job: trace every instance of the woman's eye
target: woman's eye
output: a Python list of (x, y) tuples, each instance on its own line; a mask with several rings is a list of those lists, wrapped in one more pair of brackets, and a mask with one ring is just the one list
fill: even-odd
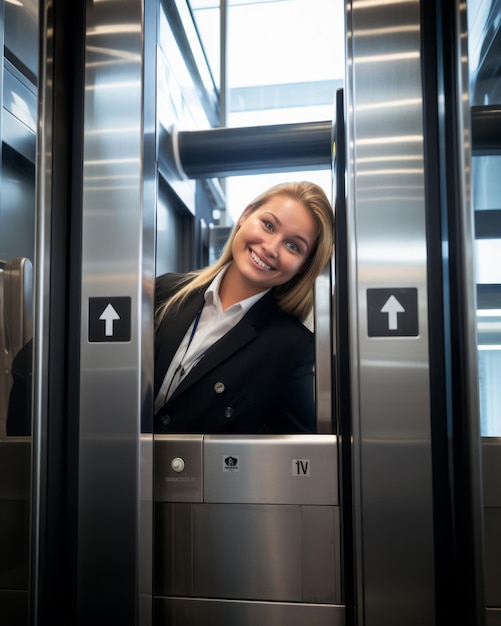
[(273, 231), (273, 224), (271, 222), (267, 221), (263, 221), (263, 224), (266, 230)]
[(287, 242), (286, 245), (289, 249), (295, 252), (299, 252), (299, 248), (297, 244), (293, 242)]

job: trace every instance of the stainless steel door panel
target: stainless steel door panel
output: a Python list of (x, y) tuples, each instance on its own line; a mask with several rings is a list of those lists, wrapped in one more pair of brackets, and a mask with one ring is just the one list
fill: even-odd
[(340, 507), (320, 506), (306, 506), (301, 508), (303, 576), (303, 601), (314, 603), (341, 603), (341, 556), (340, 539)]
[(285, 506), (236, 504), (223, 506), (206, 504), (193, 507), (193, 541), (194, 596), (246, 599), (302, 601), (302, 580), (301, 551), (297, 549), (301, 544), (301, 515), (299, 506)]
[(340, 565), (339, 507), (285, 505), (157, 503), (155, 524), (156, 594), (163, 596), (182, 596), (323, 603), (335, 604), (341, 602)]
[(230, 624), (238, 626), (345, 626), (345, 612), (344, 607), (329, 605), (310, 605), (295, 603), (285, 603), (222, 601), (206, 599), (160, 598), (155, 601), (156, 619), (156, 624), (169, 624), (169, 626), (193, 626), (197, 625), (210, 626), (225, 624)]
[(193, 560), (192, 537), (192, 506), (186, 502), (177, 504), (157, 504), (155, 508), (155, 595), (193, 596)]
[[(152, 399), (151, 384), (153, 357), (154, 229), (155, 224), (156, 182), (154, 129), (156, 6), (154, 2), (134, 0), (85, 3), (85, 72), (83, 145), (81, 328), (78, 438), (78, 532), (75, 549), (77, 564), (76, 614), (78, 623), (88, 623), (98, 602), (100, 623), (145, 624), (151, 623), (152, 562), (153, 438), (151, 432)], [(104, 318), (91, 306), (103, 298), (113, 308), (118, 301), (129, 303), (120, 314), (126, 331), (121, 334), (101, 325), (97, 338), (90, 328), (93, 320), (102, 324)]]
[[(375, 2), (347, 3), (348, 56), (346, 86), (346, 115), (348, 221), (350, 336), (353, 441), (352, 445), (355, 553), (357, 624), (434, 624), (433, 504), (429, 391), (427, 307), (427, 256), (423, 146), (423, 113), (421, 73), (420, 2), (391, 2), (391, 7)], [(369, 334), (369, 323), (373, 316), (369, 301), (369, 290), (409, 288), (416, 289), (418, 295), (414, 315), (418, 322), (418, 335), (392, 336), (390, 320), (385, 320), (385, 332), (378, 336)]]
[[(337, 439), (335, 435), (300, 435), (227, 437), (206, 434), (204, 444), (204, 502), (234, 502), (284, 504), (307, 504), (334, 505), (338, 503), (337, 482)], [(234, 466), (228, 464), (227, 459), (233, 459)]]

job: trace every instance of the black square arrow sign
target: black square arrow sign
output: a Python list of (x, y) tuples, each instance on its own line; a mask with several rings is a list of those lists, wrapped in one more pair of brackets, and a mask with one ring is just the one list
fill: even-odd
[(89, 342), (128, 342), (131, 338), (131, 297), (91, 297), (89, 300)]
[(417, 288), (378, 288), (374, 289), (367, 289), (367, 305), (368, 337), (415, 336), (419, 335)]

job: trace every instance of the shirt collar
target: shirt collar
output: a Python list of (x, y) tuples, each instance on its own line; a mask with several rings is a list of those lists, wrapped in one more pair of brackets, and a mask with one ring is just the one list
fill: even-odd
[[(204, 295), (205, 302), (208, 304), (216, 304), (219, 310), (221, 310), (221, 305), (219, 297), (219, 287), (223, 276), (230, 264), (228, 262), (218, 273), (207, 288)], [(232, 305), (228, 310), (232, 310), (234, 308), (241, 308), (244, 314), (271, 289), (268, 289), (261, 292)]]

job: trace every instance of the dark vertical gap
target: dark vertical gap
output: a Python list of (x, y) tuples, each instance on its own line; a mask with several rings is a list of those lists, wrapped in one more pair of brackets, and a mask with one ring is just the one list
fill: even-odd
[(356, 623), (355, 565), (353, 515), (352, 480), (351, 466), (352, 462), (351, 382), (349, 357), (350, 351), (349, 301), (348, 278), (348, 244), (345, 179), (346, 173), (346, 148), (344, 102), (344, 91), (341, 89), (336, 92), (336, 117), (334, 129), (335, 156), (334, 167), (334, 179), (336, 187), (335, 218), (335, 305), (337, 325), (336, 330), (336, 352), (333, 367), (335, 385), (333, 402), (341, 441), (341, 477), (340, 484), (342, 508), (342, 536), (343, 592), (346, 609), (346, 625), (351, 626)]
[(478, 578), (481, 574), (475, 564), (475, 530), (473, 525), (470, 442), (468, 422), (467, 373), (465, 366), (467, 357), (464, 312), (464, 278), (462, 274), (462, 237), (460, 167), (459, 155), (464, 146), (458, 144), (457, 133), (458, 121), (456, 112), (458, 87), (456, 71), (458, 50), (455, 35), (456, 3), (421, 0), (422, 47), (422, 67), (424, 102), (424, 138), (428, 259), (428, 296), (430, 387), (433, 477), (436, 623), (445, 626), (460, 623), (483, 624)]
[(472, 286), (466, 285), (463, 273), (464, 240), (463, 221), (460, 211), (464, 205), (460, 196), (462, 188), (460, 182), (463, 175), (460, 155), (464, 148), (458, 136), (458, 107), (462, 104), (457, 102), (460, 84), (457, 59), (461, 56), (456, 35), (457, 22), (460, 18), (458, 7), (442, 1), (439, 5), (442, 46), (444, 109), (443, 176), (441, 182), (446, 189), (447, 202), (445, 206), (448, 232), (449, 251), (450, 311), (450, 358), (448, 375), (451, 379), (452, 429), (453, 479), (454, 483), (453, 504), (455, 535), (455, 572), (456, 596), (463, 599), (455, 617), (468, 623), (480, 626), (484, 623), (485, 607), (483, 592), (483, 578), (477, 522), (477, 487), (474, 483), (477, 473), (472, 434), (469, 393), (468, 344), (467, 329), (469, 312), (464, 310), (468, 291)]
[(426, 221), (428, 265), (428, 315), (432, 457), (434, 527), (436, 624), (452, 624), (452, 619), (455, 566), (455, 549), (453, 511), (453, 486), (450, 463), (449, 446), (453, 436), (449, 401), (447, 397), (448, 382), (446, 374), (450, 345), (447, 322), (450, 317), (450, 305), (448, 298), (447, 254), (448, 244), (447, 222), (441, 213), (441, 208), (446, 206), (447, 200), (441, 187), (443, 175), (443, 145), (441, 112), (439, 106), (443, 81), (440, 44), (437, 40), (439, 36), (438, 13), (435, 0), (425, 0), (421, 3), (423, 104)]
[[(76, 591), (76, 538), (78, 475), (79, 346), (80, 302), (82, 150), (84, 30), (85, 2), (69, 3), (64, 0), (54, 0), (50, 6), (54, 55), (52, 72), (53, 90), (51, 206), (50, 265), (50, 314), (48, 348), (48, 405), (46, 430), (43, 434), (47, 460), (46, 471), (45, 517), (41, 521), (38, 615), (38, 624), (74, 623)], [(40, 24), (45, 23), (41, 12)]]

